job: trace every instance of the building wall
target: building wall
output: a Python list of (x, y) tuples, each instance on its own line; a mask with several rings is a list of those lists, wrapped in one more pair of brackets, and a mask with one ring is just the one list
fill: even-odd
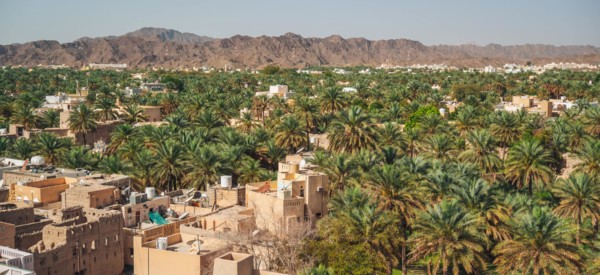
[(551, 101), (542, 101), (538, 103), (539, 110), (543, 112), (545, 117), (550, 117), (552, 116), (553, 104)]
[(103, 189), (97, 190), (89, 190), (89, 188), (76, 186), (66, 190), (62, 195), (62, 207), (81, 206), (95, 208), (103, 207), (114, 204), (118, 198), (118, 191), (117, 187), (108, 187)]
[[(70, 187), (68, 184), (60, 184), (51, 186), (47, 185), (46, 186), (38, 187), (32, 183), (27, 185), (15, 185), (15, 195), (18, 199), (20, 196), (23, 201), (27, 197), (31, 201), (45, 205), (49, 203), (57, 202), (61, 200), (60, 194)], [(55, 180), (60, 180), (65, 181), (62, 179), (52, 179)]]
[(248, 254), (244, 254), (236, 253), (231, 252), (226, 254), (219, 257), (214, 260), (214, 274), (220, 274), (243, 275), (252, 275), (253, 270), (254, 266), (253, 256)]
[(144, 114), (147, 118), (147, 121), (150, 122), (154, 122), (161, 121), (161, 107), (157, 106), (142, 106), (140, 107), (144, 110)]
[[(93, 146), (93, 144), (101, 140), (108, 144), (110, 140), (110, 135), (115, 127), (124, 123), (125, 122), (119, 121), (112, 121), (110, 122), (102, 123), (98, 123), (96, 131), (92, 132), (88, 132), (86, 135), (86, 139), (87, 145)], [(76, 140), (78, 144), (83, 144), (83, 134), (76, 134)]]
[(180, 232), (180, 226), (191, 222), (195, 220), (195, 217), (191, 217), (183, 220), (163, 225), (141, 230), (126, 228), (124, 230), (125, 239), (123, 255), (125, 264), (130, 265), (134, 265), (134, 258), (133, 258), (135, 246), (134, 245), (134, 237), (138, 236), (142, 238), (142, 242), (146, 242), (155, 241), (159, 237), (163, 236), (167, 236), (176, 234)]
[[(142, 239), (139, 235), (134, 238), (134, 248), (135, 252), (134, 257), (134, 274), (138, 275), (159, 274), (201, 274), (201, 265), (200, 256), (155, 249), (155, 245), (153, 245), (153, 241), (149, 242), (142, 246)], [(169, 236), (169, 244), (182, 241), (181, 240), (180, 234)]]
[(290, 219), (287, 218), (292, 217), (294, 220), (303, 219), (304, 215), (304, 199), (302, 198), (281, 199), (269, 194), (258, 193), (247, 188), (247, 207), (254, 210), (255, 220), (256, 227), (267, 230), (276, 234), (282, 234), (286, 232), (290, 225), (288, 225)]
[(122, 221), (119, 211), (110, 211), (91, 209), (87, 208), (83, 212), (88, 222), (77, 224), (73, 219), (44, 227), (42, 241), (30, 249), (34, 253), (35, 263), (35, 271), (39, 274), (73, 274), (79, 271), (85, 271), (85, 274), (121, 274), (123, 267), (123, 244)]
[(513, 96), (512, 100), (513, 104), (520, 106), (527, 107), (525, 108), (532, 107), (533, 103), (533, 99), (532, 97), (524, 96)]
[(4, 205), (12, 205), (17, 206), (17, 208), (2, 210), (0, 210), (0, 218), (0, 222), (3, 222), (13, 224), (16, 226), (31, 223), (35, 221), (34, 211), (32, 206), (19, 203), (0, 203), (0, 209)]
[(8, 223), (4, 222), (0, 222), (0, 232), (3, 234), (0, 234), (0, 246), (5, 246), (11, 248), (15, 248), (15, 238), (16, 232), (15, 225)]
[(40, 175), (35, 175), (25, 174), (19, 170), (18, 171), (14, 171), (10, 170), (12, 171), (4, 171), (3, 177), (5, 185), (11, 186), (9, 185), (14, 184), (15, 184), (19, 181), (26, 182), (36, 181), (40, 180)]

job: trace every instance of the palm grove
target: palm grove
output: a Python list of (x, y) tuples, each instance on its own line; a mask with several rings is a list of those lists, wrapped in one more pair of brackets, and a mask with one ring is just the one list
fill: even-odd
[[(163, 190), (194, 187), (201, 190), (224, 174), (231, 174), (238, 184), (274, 179), (278, 161), (302, 148), (314, 151), (313, 162), (330, 177), (330, 215), (321, 220), (315, 230), (306, 236), (296, 254), (297, 266), (283, 266), (279, 271), (318, 274), (373, 274), (399, 272), (493, 274), (567, 274), (600, 272), (598, 232), (600, 213), (600, 109), (590, 105), (600, 97), (600, 74), (593, 72), (551, 71), (538, 75), (523, 73), (509, 75), (468, 73), (458, 71), (409, 73), (377, 71), (367, 74), (336, 75), (327, 67), (322, 75), (299, 74), (290, 70), (269, 70), (257, 75), (245, 72), (207, 74), (159, 71), (147, 72), (147, 80), (159, 80), (178, 92), (125, 96), (121, 87), (139, 85), (126, 72), (58, 70), (8, 68), (0, 71), (0, 95), (1, 129), (12, 123), (22, 124), (26, 129), (57, 127), (59, 118), (56, 111), (35, 111), (41, 106), (45, 95), (75, 91), (76, 83), (85, 83), (89, 90), (86, 102), (72, 110), (68, 127), (86, 139), (102, 121), (121, 119), (124, 123), (115, 128), (103, 154), (93, 153), (90, 148), (47, 133), (15, 140), (0, 137), (0, 155), (22, 159), (41, 154), (47, 162), (61, 167), (84, 168), (107, 173), (123, 173), (134, 177), (140, 187), (153, 186)], [(541, 98), (556, 98), (563, 95), (577, 102), (577, 107), (562, 111), (558, 117), (546, 118), (524, 112), (494, 112), (494, 106), (502, 99), (521, 94), (536, 95)], [(266, 90), (270, 84), (287, 84), (295, 93), (292, 101), (253, 95), (256, 90)], [(165, 125), (133, 127), (136, 123), (145, 121), (140, 105), (161, 106)], [(464, 103), (446, 120), (437, 111), (448, 96)], [(310, 133), (329, 135), (330, 146), (326, 149), (310, 148)], [(355, 86), (357, 93), (342, 93), (342, 86)], [(117, 99), (125, 106), (124, 112), (114, 112)], [(567, 159), (577, 164), (566, 169)], [(440, 90), (431, 89), (433, 84), (440, 85)]]

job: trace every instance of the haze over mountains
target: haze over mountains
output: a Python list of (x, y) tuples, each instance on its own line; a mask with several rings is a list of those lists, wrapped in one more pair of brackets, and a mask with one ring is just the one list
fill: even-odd
[(399, 65), (426, 64), (444, 64), (461, 67), (482, 67), (488, 65), (500, 66), (507, 63), (523, 64), (529, 61), (535, 64), (544, 64), (552, 62), (570, 62), (600, 64), (600, 48), (591, 46), (558, 46), (534, 44), (507, 46), (492, 44), (486, 46), (466, 45), (446, 45), (426, 46), (417, 41), (402, 39), (380, 40), (369, 40), (362, 38), (343, 38), (337, 35), (321, 38), (307, 38), (291, 33), (280, 36), (267, 36), (253, 37), (237, 35), (229, 38), (219, 39), (160, 28), (144, 28), (119, 36), (84, 38), (68, 43), (44, 40), (26, 43), (0, 46), (0, 66), (12, 65), (35, 66), (40, 65), (61, 64), (78, 67), (93, 63), (125, 63), (130, 67), (147, 68), (145, 67), (187, 68), (204, 66), (221, 68), (225, 66), (236, 68), (260, 68), (270, 64), (286, 67), (300, 68), (313, 65), (338, 66), (371, 65), (376, 67), (382, 64)]

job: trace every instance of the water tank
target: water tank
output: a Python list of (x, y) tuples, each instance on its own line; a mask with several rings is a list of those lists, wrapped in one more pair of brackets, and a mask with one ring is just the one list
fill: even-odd
[(32, 157), (31, 158), (31, 164), (37, 166), (44, 165), (45, 163), (45, 161), (43, 157), (41, 156), (34, 156)]
[(566, 100), (566, 96), (561, 96), (560, 98), (562, 102), (565, 102)]
[(148, 199), (153, 199), (156, 193), (155, 191), (156, 191), (154, 187), (147, 187), (145, 188), (145, 192), (146, 194)]
[(159, 237), (156, 242), (156, 248), (160, 250), (166, 250), (168, 246), (168, 241), (167, 237)]
[(221, 179), (221, 187), (226, 188), (228, 188), (232, 186), (232, 176), (228, 175), (224, 175), (226, 176), (221, 176), (220, 181)]
[(446, 109), (444, 108), (440, 108), (439, 111), (441, 115), (442, 113), (442, 115), (446, 113)]

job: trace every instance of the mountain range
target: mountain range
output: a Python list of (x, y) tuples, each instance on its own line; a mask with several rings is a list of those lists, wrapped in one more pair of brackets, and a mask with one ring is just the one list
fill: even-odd
[(592, 46), (557, 46), (537, 44), (506, 46), (491, 44), (485, 46), (469, 45), (441, 45), (427, 46), (417, 41), (405, 39), (369, 40), (362, 38), (344, 38), (338, 35), (334, 35), (323, 38), (308, 38), (292, 33), (288, 33), (281, 36), (266, 36), (254, 37), (238, 35), (228, 38), (214, 38), (162, 28), (144, 28), (123, 35), (93, 38), (86, 37), (67, 43), (61, 43), (57, 41), (43, 40), (20, 44), (0, 45), (0, 66), (15, 65), (30, 66), (60, 64), (76, 67), (84, 66), (90, 63), (125, 63), (130, 67), (143, 68), (152, 67), (181, 68), (202, 67), (261, 68), (270, 64), (285, 67), (302, 68), (308, 66), (352, 66), (359, 65), (378, 66), (382, 64), (399, 65), (426, 64), (444, 64), (460, 67), (481, 67), (489, 65), (500, 66), (507, 63), (524, 64), (529, 61), (535, 64), (544, 64), (552, 62), (568, 62), (600, 64), (600, 48)]

